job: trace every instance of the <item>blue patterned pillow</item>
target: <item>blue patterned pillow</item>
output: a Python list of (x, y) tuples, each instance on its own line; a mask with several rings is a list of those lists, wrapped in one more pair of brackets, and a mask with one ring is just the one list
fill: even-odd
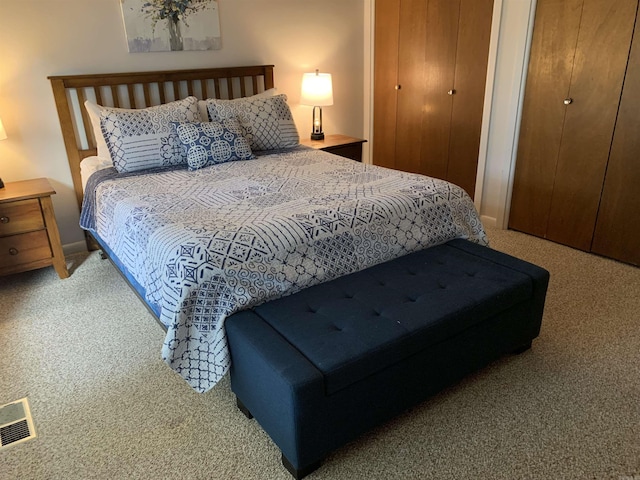
[(237, 118), (245, 133), (250, 146), (254, 151), (258, 151), (296, 147), (299, 143), (299, 135), (287, 102), (287, 97), (284, 93), (270, 97), (256, 96), (228, 100), (212, 99), (205, 100), (209, 117), (213, 121), (220, 121), (230, 118)]
[(220, 122), (184, 123), (172, 122), (180, 141), (186, 150), (187, 163), (189, 170), (195, 170), (212, 165), (237, 160), (246, 160), (255, 158), (248, 143), (241, 126), (234, 117)]
[(129, 172), (157, 167), (186, 163), (186, 158), (182, 147), (173, 128), (170, 124), (172, 121), (185, 122), (201, 121), (196, 97), (188, 97), (182, 100), (142, 109), (129, 109), (102, 107), (100, 111), (100, 126), (115, 168), (119, 172)]

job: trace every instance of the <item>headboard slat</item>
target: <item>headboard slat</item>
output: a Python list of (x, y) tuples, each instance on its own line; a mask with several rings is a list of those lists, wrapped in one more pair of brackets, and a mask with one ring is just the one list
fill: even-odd
[(131, 83), (127, 87), (129, 106), (129, 108), (136, 108), (135, 96), (134, 87)]
[[(82, 159), (96, 154), (95, 141), (91, 134), (92, 128), (83, 104), (88, 94), (93, 91), (97, 104), (118, 107), (136, 108), (135, 89), (142, 85), (145, 107), (149, 106), (158, 99), (163, 103), (167, 102), (166, 93), (167, 89), (172, 90), (176, 100), (181, 99), (180, 82), (187, 82), (187, 94), (197, 96), (195, 85), (198, 80), (201, 86), (199, 98), (209, 98), (208, 82), (212, 81), (215, 89), (215, 98), (222, 98), (221, 93), (220, 82), (225, 80), (228, 89), (227, 98), (236, 98), (233, 86), (234, 82), (240, 82), (241, 96), (247, 96), (246, 77), (251, 78), (253, 83), (253, 94), (259, 93), (260, 78), (266, 91), (274, 86), (273, 65), (254, 66), (138, 72), (78, 75), (64, 75), (48, 77), (51, 82), (55, 101), (79, 208), (82, 204), (83, 193), (80, 172), (80, 163)], [(74, 90), (79, 102), (80, 116), (75, 109), (70, 98)], [(84, 127), (88, 148), (84, 148), (80, 128), (75, 127), (81, 123)], [(111, 92), (112, 99), (111, 104), (107, 105), (105, 96), (103, 88)], [(154, 86), (157, 86), (158, 92), (156, 97)], [(128, 93), (128, 102), (123, 97)]]
[(244, 77), (240, 79), (241, 95), (241, 97), (246, 97), (246, 86), (245, 79)]
[(97, 104), (102, 105), (103, 105), (102, 94), (101, 88), (97, 87), (96, 87), (93, 89), (95, 94)]
[(151, 106), (150, 83), (143, 83), (143, 89), (145, 106)]
[(160, 82), (158, 83), (159, 93), (160, 103), (163, 104), (168, 102), (166, 102), (165, 89), (165, 82)]
[(179, 87), (179, 81), (177, 81), (172, 83), (173, 89), (173, 99), (174, 101), (179, 99), (180, 98)]
[(85, 93), (85, 89), (78, 89), (77, 92), (81, 115), (82, 125), (83, 125), (86, 136), (87, 143), (89, 148), (96, 148), (95, 135), (88, 114), (87, 110), (83, 107), (86, 99)]
[(227, 78), (227, 87), (228, 97), (231, 99), (235, 98), (233, 88), (233, 79), (231, 78)]
[(204, 79), (200, 79), (201, 91), (202, 95), (204, 98), (208, 98), (208, 96), (207, 81)]
[(113, 106), (117, 108), (120, 108), (120, 103), (119, 98), (118, 89), (116, 85), (112, 85), (110, 86), (113, 102)]

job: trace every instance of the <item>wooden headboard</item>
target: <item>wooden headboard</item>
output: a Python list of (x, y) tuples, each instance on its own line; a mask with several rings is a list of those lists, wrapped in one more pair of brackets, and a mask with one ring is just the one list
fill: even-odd
[(229, 99), (250, 96), (274, 87), (273, 65), (238, 67), (122, 73), (52, 76), (48, 77), (51, 82), (78, 204), (82, 204), (83, 192), (80, 171), (80, 162), (85, 158), (96, 154), (96, 146), (89, 118), (83, 104), (88, 99), (100, 105), (124, 108), (142, 108), (194, 96), (200, 99), (212, 98)]

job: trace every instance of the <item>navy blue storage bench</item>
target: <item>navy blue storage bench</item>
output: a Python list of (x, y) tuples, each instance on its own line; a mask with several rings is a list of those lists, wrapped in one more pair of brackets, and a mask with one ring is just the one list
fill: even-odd
[(525, 351), (539, 333), (549, 276), (546, 270), (521, 260), (465, 240), (454, 240), (445, 244), (399, 258), (233, 315), (225, 321), (231, 356), (231, 386), (240, 408), (249, 418), (254, 417), (281, 450), (284, 466), (298, 479), (317, 468), (328, 453), (507, 353)]

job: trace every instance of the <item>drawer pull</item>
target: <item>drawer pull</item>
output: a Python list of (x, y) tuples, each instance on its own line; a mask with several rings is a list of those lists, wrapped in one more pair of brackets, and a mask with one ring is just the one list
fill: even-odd
[(18, 254), (20, 252), (17, 249), (12, 247), (12, 248), (9, 249), (9, 254), (14, 256)]
[(3, 216), (1, 217), (0, 218), (0, 223), (4, 224), (9, 223), (10, 220), (9, 217)]

